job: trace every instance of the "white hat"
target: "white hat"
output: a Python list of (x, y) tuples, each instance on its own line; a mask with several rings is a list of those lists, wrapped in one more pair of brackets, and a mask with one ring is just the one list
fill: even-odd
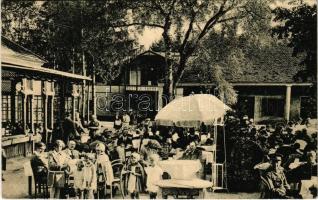
[(97, 143), (96, 147), (96, 151), (97, 149), (102, 151), (103, 153), (105, 150), (105, 145), (102, 143)]

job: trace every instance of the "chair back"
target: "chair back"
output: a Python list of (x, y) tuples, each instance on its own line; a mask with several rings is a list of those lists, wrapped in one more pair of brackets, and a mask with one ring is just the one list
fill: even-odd
[(121, 177), (121, 173), (124, 166), (124, 164), (122, 163), (117, 162), (117, 163), (112, 164), (113, 172), (115, 180), (116, 178), (120, 178)]
[(122, 165), (123, 161), (122, 159), (116, 159), (112, 161), (111, 162), (112, 165), (116, 163), (121, 163)]

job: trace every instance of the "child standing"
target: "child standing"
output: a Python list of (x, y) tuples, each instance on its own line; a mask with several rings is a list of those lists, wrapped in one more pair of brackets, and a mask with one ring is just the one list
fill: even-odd
[(132, 153), (131, 158), (131, 162), (127, 165), (123, 171), (123, 172), (125, 175), (125, 188), (127, 188), (128, 192), (130, 195), (131, 199), (137, 199), (139, 198), (139, 194), (142, 190), (143, 192), (144, 180), (143, 182), (144, 176), (144, 170), (140, 163), (139, 164), (140, 156), (138, 153)]
[(155, 185), (155, 183), (162, 179), (163, 171), (158, 165), (159, 157), (159, 155), (158, 154), (151, 154), (149, 157), (149, 166), (145, 168), (145, 171), (147, 175), (147, 184), (146, 184), (148, 192), (149, 192), (150, 199), (156, 199), (157, 193), (159, 189), (159, 187)]

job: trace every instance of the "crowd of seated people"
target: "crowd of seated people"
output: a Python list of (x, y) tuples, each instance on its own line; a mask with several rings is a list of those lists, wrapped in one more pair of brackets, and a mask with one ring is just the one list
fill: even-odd
[[(64, 133), (69, 133), (53, 142), (53, 148), (47, 154), (45, 143), (37, 143), (34, 157), (31, 160), (33, 172), (40, 175), (41, 173), (46, 174), (48, 184), (50, 188), (50, 198), (65, 198), (70, 193), (68, 185), (72, 180), (73, 192), (77, 197), (86, 198), (106, 198), (106, 188), (112, 187), (115, 172), (113, 171), (112, 164), (113, 161), (118, 161), (124, 165), (123, 174), (125, 181), (123, 181), (124, 189), (123, 193), (128, 195), (132, 198), (139, 198), (139, 193), (147, 191), (151, 198), (155, 198), (158, 187), (155, 186), (154, 181), (158, 180), (162, 175), (162, 171), (157, 163), (160, 160), (175, 159), (190, 160), (200, 160), (203, 165), (202, 150), (199, 145), (212, 144), (213, 140), (206, 131), (192, 129), (171, 128), (171, 129), (155, 127), (148, 119), (136, 126), (131, 124), (127, 125), (128, 121), (126, 116), (126, 124), (119, 127), (118, 118), (117, 116), (114, 123), (114, 129), (108, 129), (102, 130), (96, 117), (92, 117), (92, 122), (88, 123), (88, 127), (81, 125), (80, 120), (74, 121), (68, 115), (63, 128)], [(83, 130), (90, 126), (99, 127), (99, 131), (91, 135), (88, 141), (83, 143), (80, 136), (88, 132)], [(91, 171), (95, 171), (94, 175)]]
[[(304, 196), (313, 198), (316, 197), (317, 185), (314, 180), (317, 176), (317, 130), (313, 131), (307, 123), (302, 124), (299, 122), (290, 122), (286, 124), (282, 123), (263, 125), (254, 125), (253, 120), (248, 119), (248, 117), (238, 118), (231, 116), (229, 118), (233, 133), (232, 141), (244, 140), (244, 143), (252, 142), (260, 149), (262, 154), (256, 155), (251, 155), (245, 160), (252, 160), (251, 156), (258, 157), (263, 155), (262, 162), (256, 165), (254, 169), (260, 170), (263, 181), (268, 184), (266, 198), (289, 198), (293, 197), (300, 198)], [(308, 188), (304, 188), (304, 184), (307, 180)], [(306, 193), (310, 192), (309, 197)]]

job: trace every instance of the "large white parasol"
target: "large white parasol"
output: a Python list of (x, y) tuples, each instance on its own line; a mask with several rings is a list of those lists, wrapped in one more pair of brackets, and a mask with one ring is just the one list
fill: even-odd
[(155, 118), (156, 124), (166, 126), (171, 126), (175, 125), (179, 127), (200, 127), (202, 121), (206, 125), (212, 125), (219, 119), (223, 117), (230, 108), (215, 96), (208, 94), (195, 94), (197, 95), (192, 95), (175, 99), (158, 112)]

